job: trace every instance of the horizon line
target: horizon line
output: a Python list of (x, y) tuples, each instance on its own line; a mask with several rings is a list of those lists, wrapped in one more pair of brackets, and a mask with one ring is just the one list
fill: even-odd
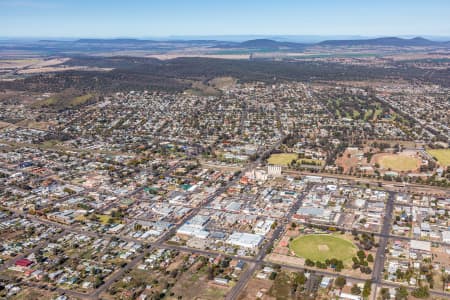
[(209, 35), (184, 34), (180, 35), (165, 35), (157, 36), (159, 35), (140, 36), (130, 35), (122, 36), (124, 35), (110, 36), (91, 36), (87, 35), (73, 36), (11, 36), (0, 36), (0, 39), (27, 39), (31, 40), (50, 39), (68, 39), (66, 40), (75, 39), (134, 39), (138, 40), (153, 39), (168, 39), (191, 38), (199, 38), (197, 39), (216, 37), (216, 38), (225, 37), (269, 37), (278, 38), (276, 37), (308, 38), (333, 37), (337, 39), (344, 38), (349, 38), (349, 37), (361, 39), (374, 38), (388, 38), (392, 37), (408, 39), (419, 38), (450, 38), (450, 34), (448, 35), (413, 34), (387, 35), (371, 35), (349, 34), (329, 34), (331, 35), (323, 34), (221, 34), (215, 35), (213, 34)]

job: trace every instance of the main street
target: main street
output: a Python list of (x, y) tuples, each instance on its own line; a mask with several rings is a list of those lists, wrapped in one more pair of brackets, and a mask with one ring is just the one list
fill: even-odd
[(389, 196), (387, 201), (386, 206), (381, 233), (379, 244), (374, 262), (374, 265), (372, 273), (372, 299), (375, 300), (377, 288), (379, 283), (381, 282), (383, 270), (384, 269), (385, 253), (388, 243), (388, 237), (390, 232), (391, 226), (393, 209), (394, 205), (394, 199), (395, 195), (393, 192), (389, 192)]

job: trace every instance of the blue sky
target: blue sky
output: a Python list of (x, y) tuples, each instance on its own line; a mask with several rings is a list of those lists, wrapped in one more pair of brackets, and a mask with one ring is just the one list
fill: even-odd
[(365, 36), (420, 35), (450, 36), (450, 0), (444, 0), (274, 0), (270, 1), (258, 0), (106, 0), (0, 0), (0, 36), (6, 37), (158, 37), (192, 35), (247, 35), (251, 34), (274, 35), (359, 35)]

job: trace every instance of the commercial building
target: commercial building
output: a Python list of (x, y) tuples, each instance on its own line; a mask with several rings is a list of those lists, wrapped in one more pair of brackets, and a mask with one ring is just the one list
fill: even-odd
[(237, 232), (233, 232), (233, 234), (229, 236), (229, 237), (226, 242), (231, 245), (251, 249), (256, 249), (261, 243), (263, 239), (261, 235), (246, 233)]

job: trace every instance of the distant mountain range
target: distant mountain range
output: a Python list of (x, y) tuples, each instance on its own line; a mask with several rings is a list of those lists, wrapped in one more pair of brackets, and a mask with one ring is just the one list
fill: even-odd
[(399, 47), (410, 46), (432, 46), (441, 45), (449, 42), (442, 42), (432, 41), (421, 37), (417, 37), (409, 39), (405, 39), (396, 37), (382, 37), (384, 38), (379, 38), (359, 40), (330, 40), (324, 41), (319, 43), (319, 45), (334, 46), (360, 46), (364, 45), (377, 46), (395, 46)]
[(277, 41), (270, 39), (255, 39), (237, 43), (230, 43), (216, 46), (222, 48), (226, 48), (249, 49), (263, 49), (270, 50), (295, 49), (300, 50), (302, 49), (313, 44), (298, 43), (294, 42), (283, 42)]
[(419, 37), (412, 38), (386, 37), (379, 38), (336, 40), (329, 40), (313, 43), (302, 43), (290, 41), (281, 41), (265, 38), (251, 39), (244, 42), (203, 39), (181, 40), (152, 40), (127, 38), (107, 39), (89, 39), (85, 38), (76, 40), (50, 40), (30, 41), (0, 40), (0, 50), (12, 51), (19, 50), (30, 51), (34, 53), (47, 55), (70, 54), (94, 54), (111, 53), (117, 51), (147, 51), (157, 53), (166, 53), (174, 50), (179, 51), (189, 50), (190, 51), (194, 48), (210, 49), (210, 53), (219, 52), (222, 50), (231, 52), (235, 50), (247, 52), (261, 52), (294, 51), (301, 52), (307, 48), (318, 47), (433, 47), (444, 48), (447, 50), (450, 46), (450, 41), (435, 41)]
[(381, 37), (383, 38), (343, 40), (327, 40), (316, 43), (300, 43), (294, 42), (278, 41), (271, 39), (254, 39), (241, 42), (232, 42), (213, 40), (174, 40), (162, 41), (150, 40), (128, 39), (80, 39), (72, 43), (93, 44), (134, 44), (138, 45), (149, 44), (159, 45), (163, 44), (186, 44), (209, 45), (214, 48), (257, 49), (278, 50), (287, 49), (295, 49), (300, 50), (306, 47), (317, 46), (338, 46), (342, 47), (349, 46), (383, 46), (406, 47), (446, 46), (450, 45), (450, 42), (446, 42), (434, 41), (420, 37), (408, 39), (396, 37)]

